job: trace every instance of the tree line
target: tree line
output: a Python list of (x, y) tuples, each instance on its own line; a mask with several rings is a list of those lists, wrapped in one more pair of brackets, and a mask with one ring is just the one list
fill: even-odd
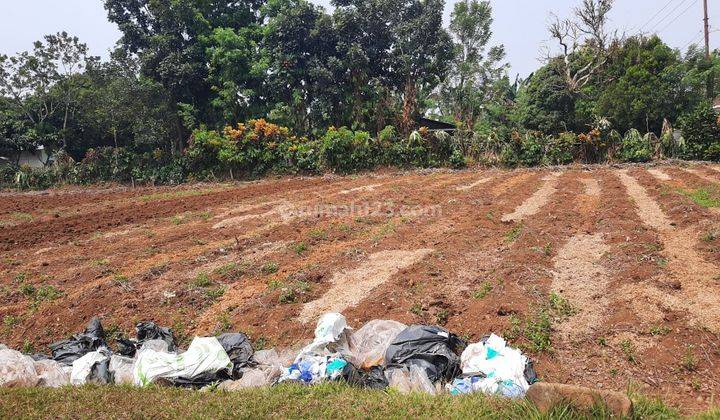
[[(103, 0), (109, 18), (123, 33), (108, 61), (91, 56), (86, 45), (66, 32), (46, 36), (26, 52), (0, 58), (0, 156), (10, 157), (43, 145), (60, 178), (92, 181), (98, 179), (147, 179), (170, 183), (193, 177), (258, 174), (269, 171), (359, 170), (379, 165), (461, 166), (473, 162), (525, 165), (614, 160), (640, 161), (663, 157), (720, 160), (719, 128), (710, 104), (718, 92), (720, 58), (715, 52), (708, 59), (696, 45), (683, 52), (669, 47), (658, 36), (626, 35), (608, 30), (613, 0), (582, 0), (569, 19), (554, 18), (548, 29), (550, 39), (542, 67), (526, 78), (510, 78), (503, 45), (491, 45), (492, 9), (488, 0), (462, 0), (455, 4), (448, 27), (443, 27), (444, 0), (334, 0), (332, 13), (306, 0)], [(452, 136), (421, 129), (422, 115), (455, 124), (459, 128)], [(10, 159), (3, 172), (16, 177), (18, 169)], [(37, 175), (25, 170), (23, 183)], [(683, 129), (681, 138), (672, 127)]]

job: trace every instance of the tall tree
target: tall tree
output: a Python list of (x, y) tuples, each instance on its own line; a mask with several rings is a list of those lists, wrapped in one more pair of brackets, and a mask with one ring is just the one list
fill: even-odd
[[(24, 52), (14, 56), (0, 55), (0, 95), (9, 99), (9, 104), (15, 108), (17, 114), (23, 115), (27, 120), (30, 133), (25, 134), (25, 138), (34, 138), (37, 144), (52, 148), (57, 140), (61, 148), (66, 148), (68, 143), (67, 132), (68, 125), (78, 105), (77, 99), (83, 70), (99, 59), (89, 56), (87, 46), (74, 37), (64, 32), (45, 36), (43, 41), (35, 42), (33, 50)], [(60, 119), (60, 126), (49, 123), (54, 119)]]
[[(252, 60), (251, 54), (253, 49), (250, 41), (243, 38), (257, 32), (249, 29), (259, 25), (259, 9), (263, 0), (104, 0), (109, 20), (117, 24), (123, 35), (120, 42), (130, 52), (139, 56), (143, 75), (160, 83), (170, 95), (170, 100), (177, 105), (177, 114), (174, 119), (176, 134), (173, 148), (177, 153), (182, 147), (192, 121), (201, 120), (208, 123), (222, 124), (222, 115), (219, 119), (213, 112), (213, 105), (226, 104), (235, 100), (242, 100), (247, 96), (245, 72), (233, 72), (233, 66), (246, 67)], [(221, 100), (213, 103), (219, 91)]]
[(420, 113), (418, 107), (419, 95), (427, 95), (439, 85), (446, 77), (453, 55), (452, 41), (449, 34), (442, 26), (442, 18), (445, 4), (443, 0), (407, 0), (401, 2), (397, 16), (398, 20), (394, 23), (395, 39), (393, 51), (393, 69), (397, 69), (395, 74), (396, 82), (401, 89), (403, 102), (402, 113), (399, 124), (402, 131), (409, 133)]
[(492, 8), (488, 0), (464, 0), (455, 4), (450, 25), (450, 32), (454, 38), (456, 56), (452, 63), (449, 77), (442, 86), (441, 96), (444, 110), (469, 130), (473, 127), (488, 104), (503, 96), (498, 90), (498, 81), (505, 75), (507, 66), (500, 63), (505, 56), (504, 45), (487, 48), (491, 36)]
[[(558, 63), (568, 90), (572, 93), (579, 93), (602, 68), (607, 62), (607, 48), (611, 38), (607, 31), (608, 15), (613, 6), (614, 0), (583, 0), (582, 5), (574, 10), (572, 19), (560, 20), (556, 15), (549, 27), (550, 34), (560, 47), (560, 57), (562, 61)], [(553, 61), (556, 55), (548, 51), (547, 62)], [(576, 59), (580, 54), (586, 58), (580, 62)]]
[(328, 125), (345, 123), (342, 114), (343, 102), (348, 98), (344, 96), (346, 81), (345, 68), (341, 66), (337, 46), (339, 40), (331, 18), (321, 7), (316, 6), (305, 0), (271, 0), (263, 9), (266, 19), (263, 54), (268, 67), (266, 79), (266, 97), (270, 104), (270, 115), (273, 120), (290, 126), (300, 133), (308, 133), (315, 129), (327, 128)]

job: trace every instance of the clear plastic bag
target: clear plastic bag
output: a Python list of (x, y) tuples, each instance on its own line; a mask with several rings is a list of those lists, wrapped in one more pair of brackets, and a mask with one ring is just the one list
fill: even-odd
[(388, 347), (398, 334), (406, 328), (406, 325), (395, 321), (387, 320), (374, 320), (369, 322), (357, 331), (353, 332), (350, 338), (351, 352), (349, 359), (353, 364), (365, 370), (384, 364), (384, 358)]
[(67, 368), (53, 360), (42, 360), (34, 362), (34, 367), (39, 379), (38, 386), (57, 388), (69, 385), (70, 383), (70, 375)]
[(113, 355), (110, 359), (109, 370), (112, 376), (114, 383), (120, 385), (132, 385), (134, 382), (133, 372), (135, 360), (124, 356)]
[(33, 359), (20, 353), (20, 352), (8, 349), (0, 350), (0, 387), (33, 387), (37, 385), (40, 380), (35, 368)]

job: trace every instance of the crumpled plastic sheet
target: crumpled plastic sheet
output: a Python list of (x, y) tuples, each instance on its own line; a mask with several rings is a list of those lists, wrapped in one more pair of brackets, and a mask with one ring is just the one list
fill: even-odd
[(401, 323), (390, 320), (373, 320), (364, 325), (363, 327), (353, 332), (350, 336), (350, 346), (351, 354), (348, 358), (349, 361), (360, 368), (366, 370), (376, 366), (384, 365), (385, 359), (385, 354), (390, 344), (407, 326)]
[(253, 349), (249, 339), (244, 333), (229, 333), (227, 334), (223, 334), (218, 337), (217, 338), (229, 357), (233, 364), (232, 378), (238, 379), (242, 374), (241, 370), (252, 363)]
[(338, 313), (329, 313), (322, 316), (318, 322), (315, 331), (315, 338), (312, 343), (305, 347), (299, 354), (296, 361), (300, 359), (305, 355), (329, 355), (340, 354), (346, 356), (351, 354), (349, 347), (349, 333), (351, 329), (347, 324), (346, 318), (342, 315)]
[(506, 341), (500, 337), (494, 334), (482, 342), (472, 344), (465, 349), (461, 357), (461, 365), (464, 377), (455, 379), (452, 384), (448, 384), (447, 388), (453, 395), (480, 392), (490, 395), (500, 395), (512, 398), (520, 398), (524, 396), (530, 385), (526, 377), (526, 370), (529, 359), (518, 350), (507, 346)]
[(35, 368), (35, 362), (32, 358), (14, 350), (8, 349), (0, 350), (0, 387), (32, 387), (37, 386), (40, 380)]
[(229, 374), (232, 368), (232, 362), (216, 337), (207, 337), (203, 338), (197, 337), (193, 341), (187, 351), (179, 355), (160, 352), (150, 349), (139, 350), (134, 370), (134, 383), (139, 386), (146, 386), (159, 379), (184, 379), (192, 381), (193, 378), (204, 377), (225, 371)]
[(136, 325), (136, 339), (122, 339), (118, 340), (118, 353), (123, 356), (130, 357), (134, 357), (139, 349), (143, 347), (147, 343), (153, 341), (163, 341), (165, 344), (165, 352), (176, 352), (176, 347), (174, 335), (170, 328), (159, 326), (153, 322), (145, 321), (147, 322), (141, 322)]
[(69, 385), (71, 384), (70, 377), (71, 368), (53, 360), (47, 359), (34, 362), (35, 370), (39, 380), (37, 386), (46, 387), (57, 388)]

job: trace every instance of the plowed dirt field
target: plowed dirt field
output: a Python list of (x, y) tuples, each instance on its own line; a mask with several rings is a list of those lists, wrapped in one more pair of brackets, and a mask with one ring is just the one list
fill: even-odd
[(170, 188), (65, 189), (38, 193), (2, 193), (0, 201), (0, 341), (12, 347), (47, 351), (46, 345), (81, 329), (96, 314), (113, 334), (132, 334), (135, 323), (147, 319), (172, 327), (181, 338), (235, 330), (247, 332), (258, 346), (290, 346), (312, 337), (316, 317), (326, 311), (341, 311), (355, 328), (372, 319), (392, 319), (407, 323), (439, 324), (472, 341), (494, 331), (531, 354), (542, 379), (619, 390), (631, 386), (690, 412), (709, 408), (720, 391), (720, 214), (718, 207), (720, 168), (711, 165), (667, 166), (660, 165), (504, 171), (496, 170), (389, 172), (351, 177), (282, 178), (249, 183), (192, 185)]

